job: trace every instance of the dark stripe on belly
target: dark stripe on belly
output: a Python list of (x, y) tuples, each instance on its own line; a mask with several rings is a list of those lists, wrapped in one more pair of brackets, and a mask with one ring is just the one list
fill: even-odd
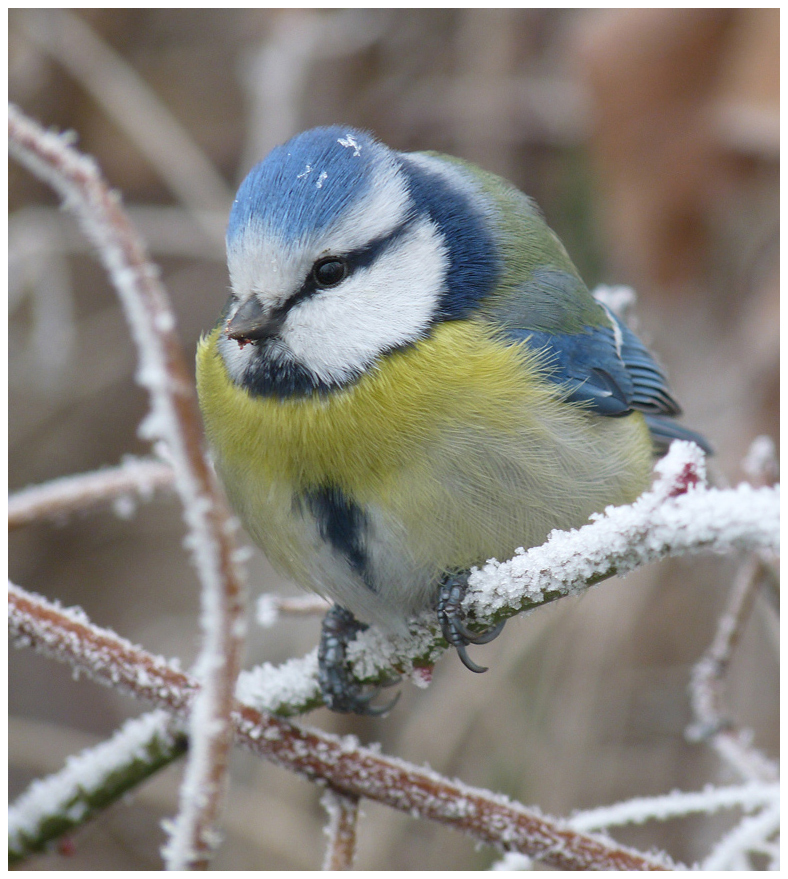
[(320, 537), (331, 546), (334, 551), (344, 556), (352, 570), (360, 576), (365, 584), (371, 591), (375, 590), (365, 546), (369, 525), (368, 517), (362, 508), (345, 496), (341, 490), (333, 487), (322, 487), (305, 491), (301, 496), (309, 511), (315, 519)]

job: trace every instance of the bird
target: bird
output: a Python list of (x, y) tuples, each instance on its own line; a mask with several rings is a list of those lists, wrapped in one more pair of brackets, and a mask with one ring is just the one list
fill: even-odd
[(464, 623), (461, 606), (470, 568), (544, 542), (551, 530), (576, 528), (607, 506), (632, 502), (650, 483), (653, 460), (674, 439), (690, 439), (708, 449), (703, 437), (672, 420), (681, 413), (662, 368), (629, 326), (593, 296), (536, 204), (513, 184), (460, 158), (433, 152), (398, 152), (357, 127), (334, 125), (306, 130), (270, 152), (242, 181), (230, 211), (226, 239), (230, 295), (217, 323), (197, 344), (196, 382), (209, 449), (229, 500), (251, 538), (282, 574), (333, 601), (323, 623), (319, 649), (319, 680), (325, 704), (336, 711), (375, 715), (388, 710), (351, 678), (346, 661), (346, 645), (370, 624), (398, 632), (412, 616), (434, 608), (444, 637), (471, 671), (486, 671), (468, 656), (467, 645), (493, 640), (501, 627), (475, 634)]

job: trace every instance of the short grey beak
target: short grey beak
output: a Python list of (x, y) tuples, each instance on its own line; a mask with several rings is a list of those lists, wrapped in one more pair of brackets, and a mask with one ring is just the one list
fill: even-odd
[(270, 315), (266, 315), (262, 306), (256, 296), (251, 296), (238, 310), (232, 318), (226, 324), (225, 331), (228, 337), (240, 342), (246, 342), (261, 341), (275, 336), (281, 328), (285, 317), (274, 312)]

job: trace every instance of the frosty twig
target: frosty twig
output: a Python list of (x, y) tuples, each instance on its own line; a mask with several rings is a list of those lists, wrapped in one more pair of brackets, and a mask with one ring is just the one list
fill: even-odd
[(359, 813), (359, 797), (354, 795), (346, 795), (330, 788), (322, 795), (321, 802), (329, 816), (329, 820), (326, 830), (328, 841), (323, 867), (324, 870), (347, 870), (352, 869), (356, 846), (356, 831)]
[[(300, 727), (236, 702), (232, 715), (237, 743), (253, 752), (313, 780), (322, 780), (344, 795), (368, 798), (415, 816), (437, 821), (504, 850), (523, 852), (561, 869), (614, 869), (661, 870), (673, 868), (666, 856), (642, 854), (604, 839), (574, 831), (564, 822), (547, 817), (499, 795), (448, 780), (433, 772), (360, 746), (352, 737), (339, 737)], [(11, 637), (69, 664), (98, 682), (136, 695), (183, 718), (188, 716), (200, 688), (197, 680), (107, 631), (94, 626), (79, 612), (65, 611), (39, 597), (9, 585)]]
[(693, 741), (708, 740), (723, 760), (747, 781), (776, 781), (779, 777), (779, 768), (752, 745), (749, 731), (737, 729), (725, 714), (723, 695), (727, 670), (743, 628), (748, 618), (760, 584), (764, 577), (763, 564), (756, 554), (743, 563), (736, 576), (724, 613), (720, 618), (712, 644), (693, 669), (690, 686), (691, 704), (696, 720), (687, 732), (688, 737)]
[(205, 644), (198, 664), (204, 683), (203, 693), (193, 709), (190, 756), (182, 788), (181, 807), (167, 851), (168, 867), (206, 866), (217, 839), (214, 828), (220, 809), (231, 738), (229, 715), (242, 644), (242, 580), (235, 556), (233, 526), (202, 449), (202, 437), (195, 393), (175, 329), (175, 320), (164, 289), (142, 243), (120, 203), (101, 176), (94, 161), (71, 147), (69, 137), (48, 132), (13, 106), (9, 108), (9, 142), (13, 156), (58, 192), (96, 248), (118, 294), (140, 356), (136, 380), (148, 390), (152, 408), (140, 431), (147, 439), (166, 443), (190, 534), (189, 541), (195, 566), (202, 583), (202, 620)]
[(163, 462), (152, 460), (128, 460), (119, 466), (78, 475), (65, 477), (25, 489), (10, 496), (8, 508), (9, 530), (33, 523), (42, 519), (59, 519), (67, 515), (94, 507), (138, 496), (145, 500), (156, 491), (172, 487), (174, 475), (171, 467)]

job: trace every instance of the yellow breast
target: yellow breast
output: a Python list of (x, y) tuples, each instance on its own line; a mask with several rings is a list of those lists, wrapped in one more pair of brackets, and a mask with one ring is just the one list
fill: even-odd
[(461, 424), (505, 433), (517, 431), (530, 412), (555, 405), (555, 389), (533, 380), (533, 359), (519, 347), (497, 343), (472, 322), (455, 321), (438, 325), (427, 340), (385, 357), (353, 385), (327, 395), (288, 398), (254, 397), (230, 380), (216, 346), (220, 327), (200, 341), (197, 356), (198, 392), (210, 443), (229, 468), (250, 470), (302, 487), (329, 483), (356, 497), (376, 496), (393, 472), (412, 460), (424, 445)]

